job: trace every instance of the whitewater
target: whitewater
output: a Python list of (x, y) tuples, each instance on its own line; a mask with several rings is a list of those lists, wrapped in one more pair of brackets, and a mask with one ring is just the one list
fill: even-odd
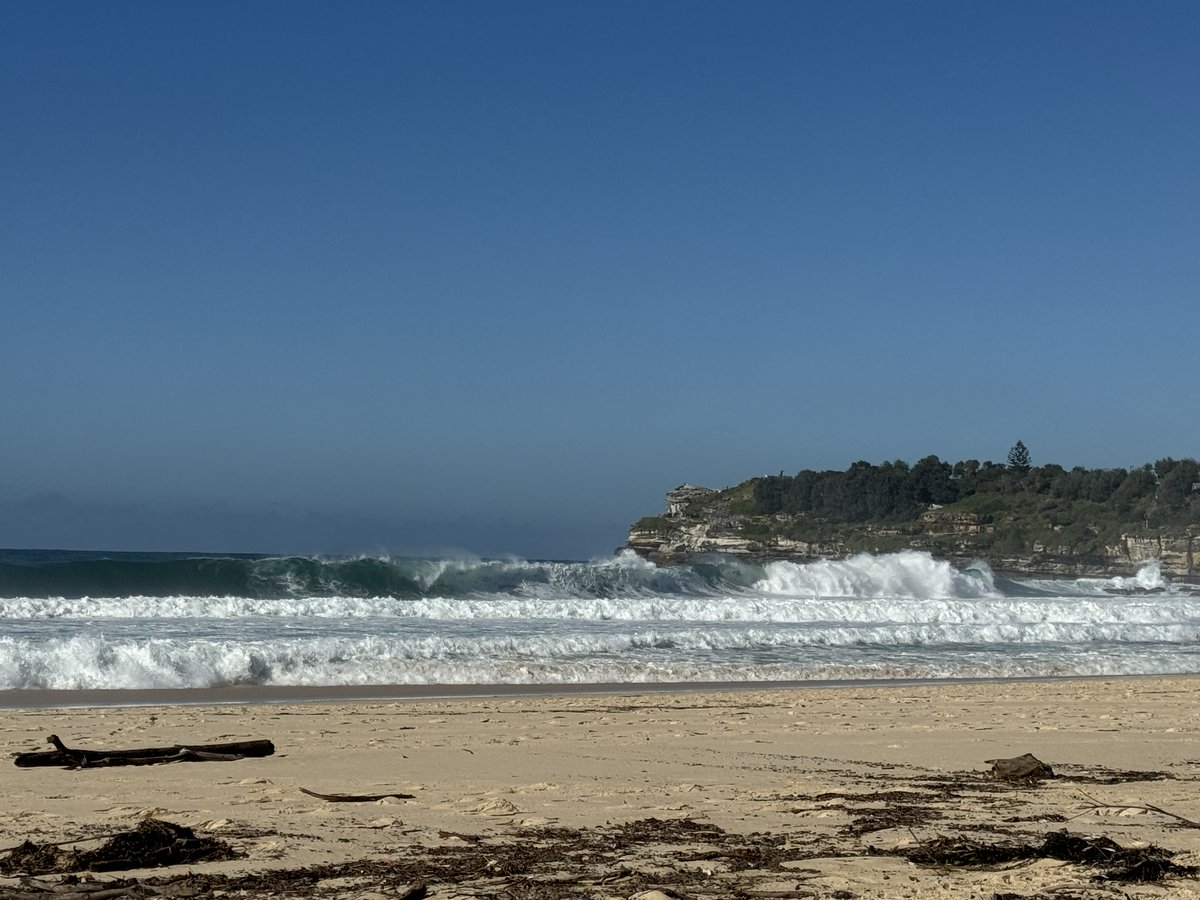
[(0, 690), (195, 689), (230, 686), (537, 685), (1047, 677), (1200, 673), (1200, 593), (1194, 585), (1171, 583), (1152, 562), (1133, 577), (1105, 579), (1004, 579), (980, 562), (961, 569), (916, 551), (808, 563), (774, 562), (759, 566), (721, 558), (690, 565), (660, 568), (630, 553), (587, 562), (230, 556), (0, 551)]

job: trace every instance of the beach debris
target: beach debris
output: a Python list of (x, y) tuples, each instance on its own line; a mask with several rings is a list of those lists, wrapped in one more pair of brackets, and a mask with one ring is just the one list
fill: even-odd
[[(424, 883), (396, 883), (388, 867), (349, 862), (341, 866), (320, 866), (235, 876), (206, 873), (191, 873), (168, 876), (122, 877), (107, 879), (69, 875), (55, 881), (29, 877), (22, 879), (20, 886), (6, 886), (0, 890), (1, 900), (143, 900), (148, 897), (160, 897), (175, 900), (228, 896), (279, 898), (283, 896), (311, 898), (323, 887), (322, 882), (334, 879), (360, 883), (347, 894), (345, 885), (319, 894), (323, 897), (353, 896), (357, 898), (386, 897), (390, 900), (425, 900), (430, 890)], [(363, 890), (385, 879), (388, 892)]]
[[(27, 878), (7, 893), (0, 887), (2, 900), (125, 900), (239, 897), (289, 900), (310, 897), (409, 900), (430, 896), (486, 896), (544, 900), (576, 900), (582, 896), (635, 897), (645, 900), (738, 896), (771, 900), (789, 897), (846, 897), (850, 893), (803, 885), (806, 880), (829, 872), (839, 857), (861, 857), (864, 847), (764, 832), (741, 834), (700, 820), (653, 818), (586, 828), (553, 826), (469, 835), (442, 832), (443, 843), (401, 842), (386, 857), (245, 872), (166, 870), (134, 877), (67, 875), (56, 881)], [(890, 849), (866, 848), (870, 854), (905, 859), (927, 869), (920, 881), (942, 880), (946, 866), (983, 867), (1047, 859), (1075, 863), (1076, 873), (1056, 872), (1055, 878), (1131, 881), (1154, 881), (1195, 875), (1195, 870), (1174, 863), (1170, 852), (1156, 848), (1126, 849), (1107, 839), (1062, 833), (1012, 836), (1013, 843), (987, 844), (967, 838), (947, 838)], [(781, 891), (781, 876), (797, 886)], [(103, 893), (91, 894), (91, 884), (104, 885)]]
[(299, 792), (329, 802), (375, 802), (390, 798), (405, 800), (410, 799), (415, 799), (415, 795), (397, 792), (391, 792), (375, 794), (356, 794), (336, 793), (330, 794), (320, 793), (301, 787)]
[(0, 874), (45, 874), (84, 871), (110, 871), (157, 867), (212, 860), (228, 860), (242, 856), (223, 841), (196, 836), (190, 828), (157, 819), (145, 819), (135, 829), (111, 835), (99, 848), (91, 850), (64, 849), (65, 845), (82, 841), (40, 844), (28, 840), (0, 858)]
[(1037, 859), (1050, 859), (1084, 865), (1096, 870), (1095, 878), (1099, 880), (1131, 882), (1160, 881), (1167, 876), (1196, 877), (1200, 872), (1197, 866), (1182, 866), (1172, 861), (1173, 853), (1157, 846), (1126, 848), (1106, 837), (1087, 837), (1060, 830), (1048, 834), (1040, 845), (1021, 843), (986, 843), (967, 837), (941, 837), (932, 841), (920, 842), (917, 846), (890, 851), (920, 865), (969, 867), (998, 865)]
[(438, 830), (438, 837), (444, 840), (456, 839), (469, 844), (477, 844), (483, 841), (483, 837), (479, 835), (442, 830)]
[(1063, 781), (1088, 784), (1109, 785), (1123, 784), (1133, 782), (1144, 782), (1168, 780), (1175, 780), (1176, 776), (1170, 773), (1161, 771), (1117, 770), (1099, 766), (1084, 767), (1063, 764), (1055, 774), (1055, 778)]
[(998, 780), (1029, 783), (1055, 777), (1054, 773), (1051, 767), (1028, 752), (1016, 757), (1004, 759), (991, 759), (984, 761), (992, 765), (992, 776)]
[(271, 740), (252, 740), (227, 743), (175, 745), (167, 747), (144, 748), (121, 750), (91, 750), (66, 747), (58, 736), (52, 734), (46, 740), (56, 748), (52, 751), (38, 751), (15, 754), (14, 764), (19, 767), (46, 767), (87, 768), (110, 766), (149, 765), (186, 761), (233, 761), (253, 757), (266, 757), (276, 752)]

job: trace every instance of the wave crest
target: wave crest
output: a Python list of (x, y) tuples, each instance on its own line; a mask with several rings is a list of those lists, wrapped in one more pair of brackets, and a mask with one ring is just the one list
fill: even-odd
[(998, 596), (993, 575), (986, 563), (977, 562), (965, 570), (958, 570), (946, 561), (934, 559), (929, 553), (921, 551), (903, 551), (878, 557), (864, 552), (843, 560), (822, 560), (810, 563), (774, 562), (764, 566), (764, 577), (753, 586), (764, 593), (809, 598), (833, 597), (917, 599), (977, 598)]

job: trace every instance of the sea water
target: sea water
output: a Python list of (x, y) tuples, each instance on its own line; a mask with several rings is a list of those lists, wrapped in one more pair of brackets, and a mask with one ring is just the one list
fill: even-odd
[(329, 558), (27, 551), (0, 551), (0, 689), (206, 688), (243, 684), (302, 686), (641, 683), (1029, 677), (1200, 672), (1200, 595), (1195, 586), (1171, 583), (1151, 562), (1134, 577), (1064, 580), (999, 578), (982, 562), (961, 569), (915, 551), (808, 563), (778, 562), (757, 566), (723, 558), (685, 566), (656, 566), (630, 553), (586, 562), (463, 559)]

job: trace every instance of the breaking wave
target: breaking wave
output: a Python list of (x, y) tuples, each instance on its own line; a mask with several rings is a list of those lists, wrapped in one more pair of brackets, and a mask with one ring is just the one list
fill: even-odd
[(719, 559), (695, 565), (659, 568), (629, 553), (590, 562), (544, 562), (519, 560), (137, 556), (103, 559), (53, 553), (29, 559), (0, 558), (0, 689), (195, 688), (229, 685), (526, 684), (986, 677), (1200, 672), (1200, 604), (1193, 588), (1172, 584), (1153, 563), (1134, 576), (1113, 579), (1005, 580), (980, 563), (959, 569), (920, 551), (807, 563), (777, 562), (759, 566)]

